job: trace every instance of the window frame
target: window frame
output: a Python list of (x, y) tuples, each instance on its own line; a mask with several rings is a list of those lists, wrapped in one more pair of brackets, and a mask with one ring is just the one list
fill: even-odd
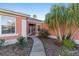
[[(12, 16), (6, 15), (0, 15), (0, 35), (1, 37), (6, 36), (13, 36), (17, 35), (16, 32), (16, 16)], [(14, 17), (15, 23), (15, 33), (12, 33), (2, 34), (2, 25), (1, 24), (2, 16), (13, 17)]]

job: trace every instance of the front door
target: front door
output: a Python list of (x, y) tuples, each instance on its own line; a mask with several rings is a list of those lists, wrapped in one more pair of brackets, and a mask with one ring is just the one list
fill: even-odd
[(35, 35), (36, 31), (36, 27), (35, 24), (29, 24), (29, 34), (31, 35)]

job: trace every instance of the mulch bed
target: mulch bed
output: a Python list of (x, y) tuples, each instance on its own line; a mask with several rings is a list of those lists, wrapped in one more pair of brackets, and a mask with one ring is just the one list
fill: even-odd
[(29, 56), (32, 48), (33, 42), (34, 41), (30, 38), (28, 38), (27, 42), (27, 46), (23, 48), (22, 48), (18, 46), (17, 45), (17, 44), (8, 45), (6, 46), (0, 47), (0, 56)]
[[(61, 48), (60, 43), (55, 43), (57, 42), (59, 42), (55, 39), (46, 38), (38, 37), (43, 43), (45, 50), (47, 56), (59, 56), (60, 54), (60, 50)], [(77, 52), (73, 53), (73, 54), (67, 56), (79, 56), (79, 48), (78, 48)], [(69, 52), (71, 52), (70, 50)], [(74, 52), (73, 50), (72, 52)], [(78, 46), (79, 46), (79, 45), (78, 44)]]
[(56, 46), (54, 43), (55, 39), (44, 38), (38, 37), (43, 43), (45, 50), (47, 56), (58, 56), (59, 55), (59, 51), (57, 50), (61, 47)]

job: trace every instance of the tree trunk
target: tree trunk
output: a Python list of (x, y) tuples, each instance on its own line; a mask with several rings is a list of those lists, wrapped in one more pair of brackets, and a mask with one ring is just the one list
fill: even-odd
[(59, 40), (62, 41), (62, 37), (59, 24), (56, 18), (57, 28), (58, 32)]
[(78, 34), (79, 29), (75, 30), (75, 31), (71, 37), (72, 40), (74, 36), (77, 32)]
[(59, 40), (62, 41), (62, 36), (60, 30), (58, 30), (58, 32)]

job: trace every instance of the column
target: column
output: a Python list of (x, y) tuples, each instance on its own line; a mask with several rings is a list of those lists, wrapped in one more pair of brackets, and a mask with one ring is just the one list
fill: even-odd
[(22, 19), (22, 35), (24, 38), (25, 36), (27, 40), (27, 24), (26, 19)]
[(36, 36), (38, 33), (38, 25), (36, 23)]
[(1, 14), (0, 16), (0, 36), (1, 34)]

